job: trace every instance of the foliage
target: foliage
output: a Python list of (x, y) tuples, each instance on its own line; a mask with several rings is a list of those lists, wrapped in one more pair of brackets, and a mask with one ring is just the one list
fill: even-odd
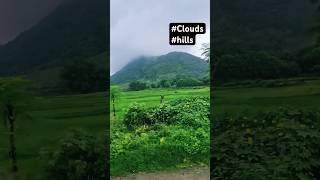
[(188, 87), (199, 86), (204, 85), (202, 84), (204, 83), (199, 80), (195, 78), (191, 77), (190, 78), (180, 79), (179, 78), (176, 82), (176, 86), (179, 87)]
[(112, 97), (112, 95), (116, 96), (114, 97), (118, 99), (121, 95), (122, 94), (122, 90), (121, 87), (117, 86), (111, 86), (110, 91), (110, 97)]
[(129, 83), (129, 87), (128, 89), (132, 91), (136, 91), (143, 90), (147, 88), (147, 84), (145, 82), (139, 81), (134, 81)]
[(170, 81), (166, 79), (162, 79), (161, 81), (160, 79), (159, 86), (160, 87), (165, 88), (169, 88), (171, 86)]
[(215, 179), (309, 179), (319, 179), (319, 174), (320, 164), (318, 160), (320, 157), (319, 146), (320, 148), (320, 116), (319, 112), (314, 111), (304, 111), (293, 109), (282, 109), (276, 111), (265, 113), (261, 113), (251, 119), (244, 116), (236, 118), (228, 117), (214, 120), (213, 145), (212, 155), (213, 169), (212, 174)]
[(134, 104), (130, 106), (127, 112), (124, 117), (123, 123), (130, 129), (131, 129), (138, 126), (145, 125), (150, 125), (154, 124), (154, 122), (151, 117), (148, 111), (145, 107), (145, 106), (134, 103)]
[(104, 91), (107, 89), (107, 82), (106, 77), (107, 71), (106, 69), (101, 67), (97, 64), (93, 62), (92, 62), (79, 59), (74, 61), (73, 61), (66, 64), (63, 68), (61, 73), (62, 85), (64, 87), (72, 92), (89, 93), (89, 92)]
[(31, 83), (27, 80), (20, 77), (15, 77), (11, 78), (0, 78), (0, 104), (9, 104), (16, 105), (23, 102), (27, 99), (29, 99), (26, 93), (26, 89), (30, 84)]
[[(215, 27), (211, 35), (213, 48), (214, 52), (224, 49), (227, 49), (232, 51), (237, 49), (263, 50), (275, 53), (291, 52), (300, 48), (311, 42), (308, 37), (310, 31), (308, 31), (311, 26), (313, 17), (315, 13), (315, 7), (309, 1), (289, 0), (277, 1), (279, 0), (268, 0), (252, 1), (240, 0), (236, 1), (230, 0), (217, 0), (213, 2), (214, 9), (213, 16), (215, 19)], [(295, 18), (295, 22), (291, 20)]]
[(12, 77), (8, 78), (0, 78), (0, 116), (4, 121), (4, 125), (6, 126), (8, 125), (8, 121), (7, 117), (8, 113), (8, 107), (11, 107), (17, 119), (30, 119), (30, 114), (26, 111), (27, 107), (34, 98), (30, 92), (29, 93), (28, 89), (30, 86), (31, 82), (23, 78), (19, 77)]
[[(48, 96), (30, 99), (30, 103), (19, 103), (20, 108), (17, 115), (17, 119), (16, 123), (17, 127), (16, 132), (16, 139), (18, 164), (21, 176), (26, 178), (21, 178), (22, 180), (27, 179), (47, 179), (45, 168), (48, 163), (47, 159), (41, 157), (41, 153), (49, 150), (52, 151), (56, 150), (60, 144), (60, 140), (64, 137), (65, 133), (70, 131), (70, 128), (81, 128), (100, 138), (106, 129), (106, 117), (108, 116), (106, 108), (106, 93), (102, 93), (98, 93), (75, 95)], [(11, 164), (7, 157), (8, 153), (8, 138), (5, 130), (2, 125), (2, 116), (0, 116), (0, 167), (0, 171), (3, 170), (6, 176)], [(30, 98), (30, 94), (27, 92), (28, 98)], [(106, 135), (104, 139), (108, 139)], [(31, 117), (31, 119), (26, 119)]]
[(202, 56), (206, 57), (204, 58), (206, 62), (210, 63), (210, 44), (209, 43), (205, 43), (203, 44), (202, 45), (202, 49), (201, 47), (202, 52)]
[(205, 61), (200, 58), (187, 53), (181, 52), (172, 52), (165, 55), (153, 57), (142, 57), (135, 59), (130, 62), (123, 68), (115, 74), (111, 76), (111, 82), (118, 84), (130, 82), (139, 80), (150, 81), (150, 82), (159, 81), (163, 79), (167, 79), (168, 80), (172, 79), (177, 75), (191, 76), (196, 77), (200, 77), (204, 76), (207, 71), (209, 67)]
[(263, 51), (243, 51), (230, 54), (222, 54), (216, 68), (216, 79), (221, 82), (236, 80), (244, 80), (269, 79), (282, 78), (295, 76), (300, 73), (299, 67), (295, 62), (287, 61), (281, 59), (273, 55)]
[(67, 137), (62, 140), (58, 150), (50, 153), (47, 170), (49, 180), (50, 179), (69, 179), (73, 180), (84, 179), (105, 179), (109, 177), (107, 169), (107, 142), (104, 137), (103, 140), (99, 140), (95, 137), (83, 131), (79, 130), (71, 131)]
[(200, 126), (204, 127), (204, 126), (208, 125), (209, 111), (209, 102), (208, 98), (202, 97), (189, 97), (187, 98), (183, 98), (172, 101), (168, 104), (164, 103), (152, 108), (148, 108), (148, 110), (145, 106), (135, 103), (130, 106), (124, 118), (124, 124), (130, 129), (144, 125), (148, 126), (161, 123), (162, 124), (166, 124), (168, 125), (173, 124), (193, 127), (194, 128)]
[(188, 166), (195, 163), (208, 163), (209, 149), (210, 144), (209, 137), (209, 99), (204, 97), (191, 97), (187, 98), (182, 98), (158, 105), (158, 106), (147, 108), (138, 104), (132, 104), (126, 114), (123, 122), (128, 129), (118, 129), (111, 132), (111, 171), (112, 175), (117, 175), (132, 172), (150, 170), (158, 170), (170, 168), (174, 168), (180, 166)]
[(318, 75), (316, 74), (319, 73), (318, 68), (320, 65), (320, 60), (319, 62), (320, 54), (320, 47), (316, 46), (317, 47), (313, 47), (307, 48), (305, 49), (300, 52), (300, 59), (297, 61), (302, 69), (303, 72), (306, 73)]

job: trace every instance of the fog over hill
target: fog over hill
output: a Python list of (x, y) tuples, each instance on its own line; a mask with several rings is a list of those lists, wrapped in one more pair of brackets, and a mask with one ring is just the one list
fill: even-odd
[(111, 77), (111, 83), (124, 83), (136, 80), (140, 80), (155, 81), (164, 78), (170, 78), (174, 77), (178, 75), (182, 75), (191, 76), (199, 78), (203, 77), (208, 71), (208, 64), (202, 59), (196, 56), (183, 52), (173, 52), (160, 56), (143, 56), (135, 59), (131, 61), (124, 67), (113, 75)]

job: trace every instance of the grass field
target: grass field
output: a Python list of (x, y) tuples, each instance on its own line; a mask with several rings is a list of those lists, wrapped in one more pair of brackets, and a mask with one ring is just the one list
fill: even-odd
[[(44, 171), (44, 166), (48, 163), (41, 159), (41, 151), (54, 150), (61, 140), (69, 130), (73, 129), (80, 128), (97, 135), (98, 136), (106, 131), (107, 112), (106, 93), (94, 93), (96, 94), (60, 96), (50, 97), (44, 97), (36, 100), (32, 105), (28, 107), (28, 112), (32, 118), (30, 119), (17, 119), (17, 136), (16, 138), (18, 162), (20, 173), (28, 179), (36, 179), (42, 176)], [(8, 135), (5, 133), (7, 131), (1, 124), (0, 129), (0, 171), (8, 171), (10, 163), (8, 159)]]
[(301, 109), (314, 109), (319, 107), (320, 101), (320, 80), (310, 80), (300, 84), (290, 86), (276, 87), (270, 88), (264, 87), (240, 88), (242, 87), (232, 88), (218, 88), (214, 90), (214, 108), (215, 115), (224, 115), (222, 114), (238, 115), (244, 113), (248, 115), (275, 109), (280, 107), (291, 107)]
[[(253, 116), (260, 112), (265, 112), (278, 109), (280, 107), (289, 107), (301, 109), (317, 109), (320, 101), (320, 80), (307, 80), (300, 83), (292, 85), (287, 85), (280, 87), (219, 87), (214, 90), (214, 104), (210, 107), (214, 109), (214, 117), (228, 115), (236, 116), (240, 115), (244, 115), (248, 117)], [(123, 119), (124, 114), (132, 103), (136, 102), (144, 104), (149, 107), (155, 106), (159, 104), (161, 95), (165, 95), (165, 101), (169, 101), (180, 97), (201, 96), (209, 96), (209, 88), (201, 88), (199, 89), (172, 89), (152, 90), (148, 90), (133, 92), (123, 92), (116, 101), (116, 118), (112, 118), (111, 124), (119, 122)], [(112, 129), (113, 125), (110, 130), (117, 130), (116, 128)]]
[[(21, 173), (26, 175), (30, 179), (35, 179), (41, 176), (45, 162), (43, 162), (40, 155), (41, 151), (53, 149), (56, 147), (60, 140), (70, 129), (81, 128), (93, 133), (101, 134), (105, 131), (107, 117), (106, 110), (107, 93), (94, 93), (96, 94), (44, 97), (36, 100), (32, 106), (28, 107), (28, 112), (32, 115), (32, 119), (20, 119), (17, 123), (17, 140), (18, 162)], [(255, 112), (270, 110), (277, 108), (280, 106), (286, 106), (311, 109), (318, 108), (320, 100), (320, 80), (312, 80), (298, 85), (270, 88), (260, 87), (246, 88), (239, 87), (235, 88), (217, 88), (214, 92), (215, 101), (213, 106), (217, 115), (227, 114), (239, 114), (245, 112), (248, 114), (255, 114)], [(135, 102), (142, 103), (148, 106), (154, 106), (160, 104), (160, 95), (164, 95), (164, 100), (169, 101), (179, 97), (202, 96), (209, 96), (209, 88), (201, 88), (197, 89), (164, 89), (124, 92), (119, 95), (116, 100), (116, 118), (112, 118), (111, 127), (112, 131), (112, 125), (118, 119), (122, 119), (129, 105)], [(9, 167), (8, 155), (8, 136), (4, 127), (0, 125), (0, 171), (7, 171)]]
[(164, 96), (164, 100), (165, 102), (184, 97), (201, 96), (209, 96), (210, 94), (208, 86), (204, 88), (197, 88), (191, 89), (193, 88), (177, 89), (155, 89), (140, 91), (132, 91), (122, 92), (116, 99), (116, 119), (122, 119), (124, 114), (129, 106), (130, 105), (135, 102), (140, 104), (140, 103), (150, 107), (161, 104), (160, 103), (160, 96), (162, 95)]
[[(181, 126), (177, 126), (165, 124), (158, 128), (151, 125), (141, 126), (137, 127), (129, 131), (123, 123), (124, 117), (130, 107), (135, 103), (142, 105), (146, 108), (154, 108), (160, 106), (161, 96), (164, 96), (164, 102), (165, 104), (177, 99), (195, 97), (209, 97), (210, 92), (208, 87), (197, 87), (199, 88), (161, 89), (151, 89), (140, 91), (126, 91), (118, 95), (115, 101), (116, 112), (116, 116), (111, 115), (111, 138), (112, 143), (111, 148), (111, 175), (121, 176), (135, 172), (172, 170), (177, 168), (190, 167), (194, 163), (201, 164), (209, 161), (209, 157), (200, 153), (195, 153), (194, 157), (186, 157), (185, 152), (178, 148), (179, 147), (191, 148), (191, 145), (186, 145), (189, 143), (188, 137), (194, 136), (197, 130)], [(199, 148), (204, 149), (203, 153), (209, 152), (209, 125), (198, 131), (208, 137), (199, 140)], [(183, 143), (179, 145), (171, 142), (176, 140)], [(166, 131), (175, 134), (170, 136)], [(209, 106), (205, 112), (206, 114), (209, 110)], [(161, 144), (162, 140), (166, 142), (165, 144)], [(207, 143), (204, 148), (203, 143)], [(200, 134), (199, 138), (203, 136)], [(190, 160), (197, 158), (197, 160)], [(181, 139), (175, 139), (179, 137)], [(186, 138), (186, 133), (188, 134)]]
[[(245, 112), (249, 114), (254, 114), (257, 112), (271, 110), (280, 106), (285, 106), (292, 107), (313, 109), (318, 107), (320, 103), (320, 80), (311, 80), (297, 85), (278, 87), (273, 87), (269, 88), (263, 87), (236, 87), (218, 88), (214, 89), (214, 105), (211, 107), (215, 107), (214, 111), (216, 115), (229, 114), (237, 114)], [(136, 91), (122, 92), (118, 99), (116, 99), (116, 112), (117, 118), (121, 119), (128, 106), (134, 102), (143, 103), (148, 106), (153, 106), (160, 103), (160, 95), (165, 95), (165, 101), (169, 101), (181, 97), (187, 97), (200, 95), (201, 96), (209, 96), (209, 88), (201, 88), (199, 89), (170, 89), (154, 90)]]

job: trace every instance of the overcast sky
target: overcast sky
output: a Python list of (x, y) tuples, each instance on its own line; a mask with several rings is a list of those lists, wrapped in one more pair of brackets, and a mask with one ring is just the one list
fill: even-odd
[(20, 33), (31, 27), (45, 16), (49, 14), (62, 0), (0, 0), (0, 44), (3, 44), (13, 39)]
[[(135, 57), (143, 55), (162, 55), (174, 51), (182, 51), (190, 53), (197, 56), (201, 56), (201, 45), (204, 43), (208, 43), (210, 39), (209, 35), (210, 29), (210, 0), (111, 0), (111, 32), (110, 61), (111, 68), (110, 70), (111, 74), (115, 73)], [(207, 29), (206, 34), (198, 34), (196, 40), (196, 46), (170, 46), (168, 38), (169, 34), (168, 29), (170, 22), (202, 22), (206, 23)]]

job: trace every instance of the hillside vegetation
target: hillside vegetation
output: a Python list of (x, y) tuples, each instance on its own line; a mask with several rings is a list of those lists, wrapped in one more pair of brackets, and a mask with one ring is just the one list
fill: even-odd
[(174, 77), (177, 75), (183, 75), (196, 77), (200, 78), (204, 76), (208, 71), (208, 65), (205, 61), (200, 58), (187, 53), (181, 52), (172, 52), (165, 55), (154, 57), (142, 57), (135, 59), (129, 63), (118, 72), (111, 76), (111, 82), (117, 84), (124, 83), (137, 80), (151, 81), (155, 81), (161, 79), (169, 79)]
[(16, 39), (0, 47), (0, 74), (20, 74), (32, 71), (37, 68), (43, 69), (47, 69), (50, 67), (60, 66), (68, 60), (76, 58), (86, 58), (95, 56), (106, 51), (108, 46), (107, 40), (108, 24), (107, 25), (108, 19), (106, 11), (107, 1), (103, 0), (68, 0), (61, 4), (59, 7), (33, 27), (19, 35)]

